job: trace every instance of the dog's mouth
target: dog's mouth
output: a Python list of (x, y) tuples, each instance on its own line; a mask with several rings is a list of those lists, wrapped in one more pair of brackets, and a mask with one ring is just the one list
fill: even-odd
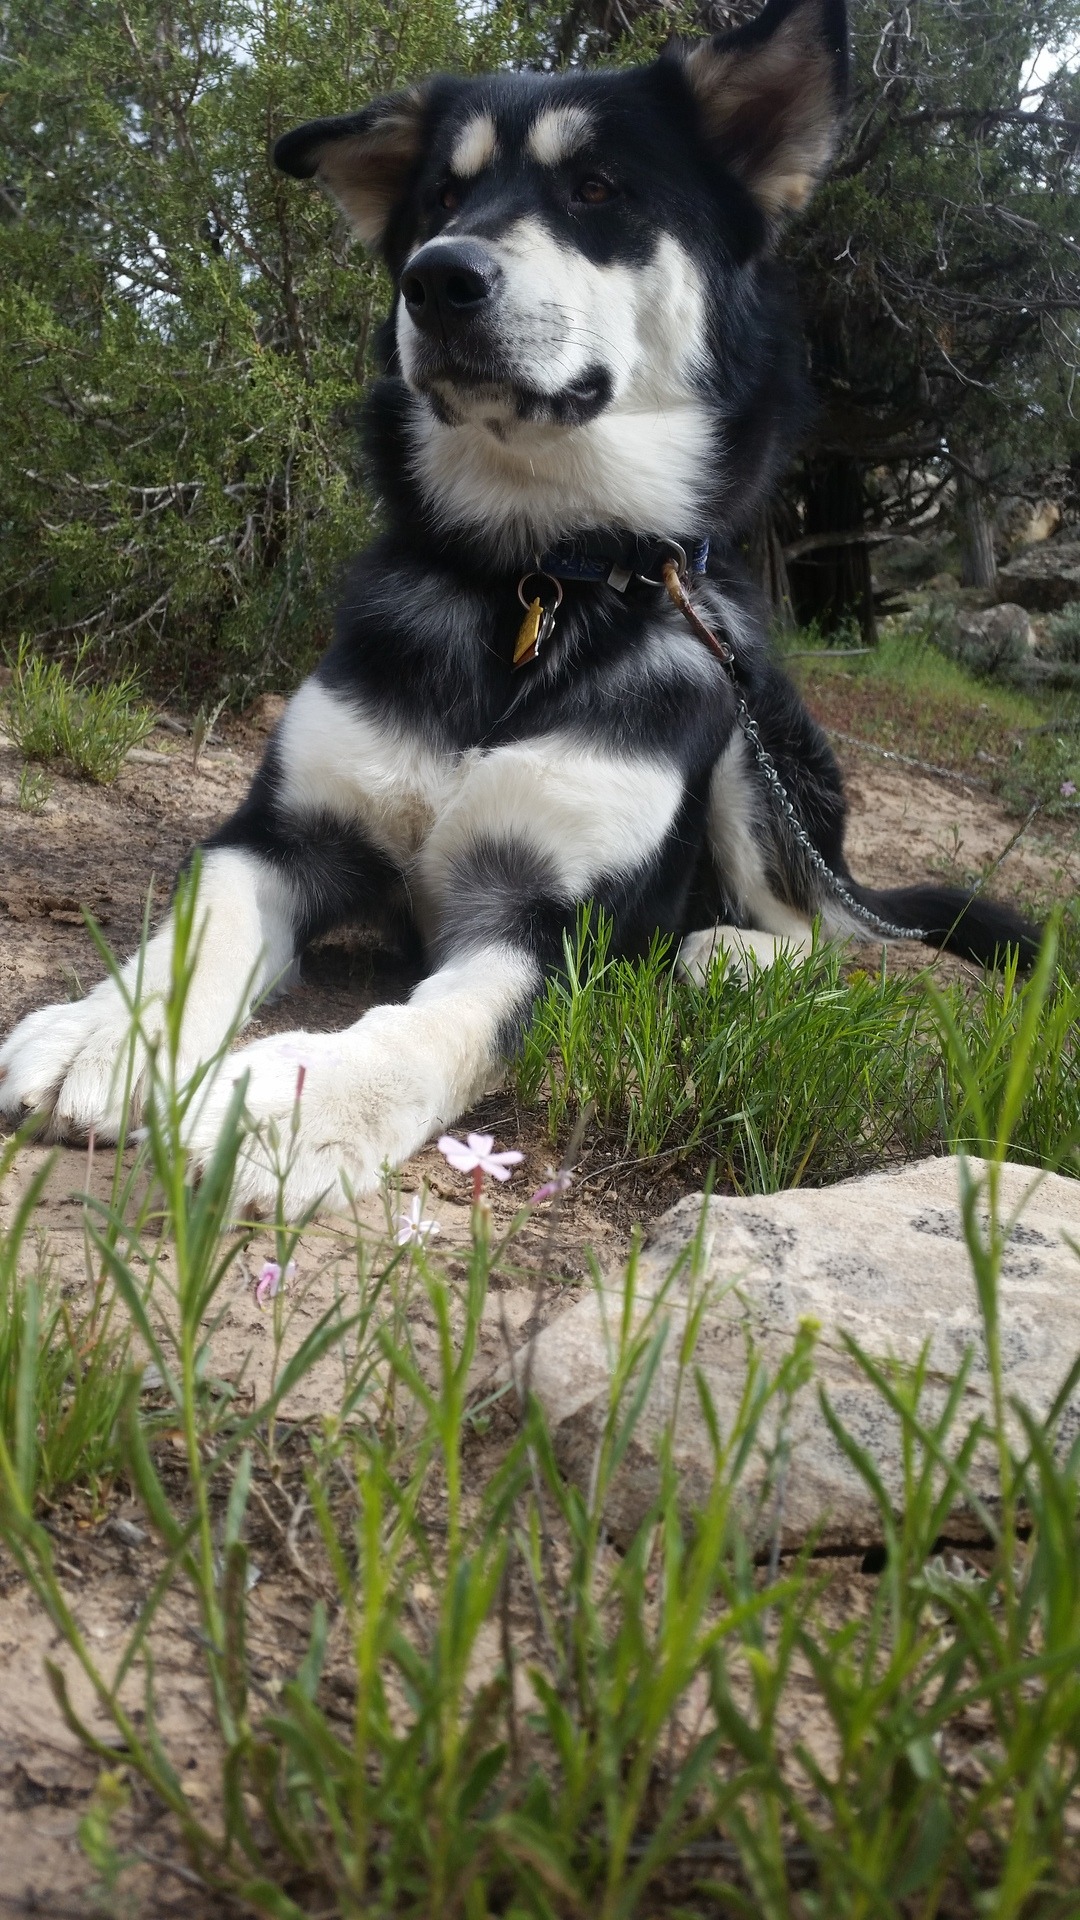
[(600, 365), (591, 366), (556, 391), (546, 391), (509, 371), (492, 365), (474, 366), (441, 358), (411, 372), (408, 384), (426, 399), (439, 421), (448, 426), (480, 423), (497, 438), (505, 438), (521, 424), (543, 424), (577, 428), (596, 418), (612, 402), (613, 382), (610, 373)]

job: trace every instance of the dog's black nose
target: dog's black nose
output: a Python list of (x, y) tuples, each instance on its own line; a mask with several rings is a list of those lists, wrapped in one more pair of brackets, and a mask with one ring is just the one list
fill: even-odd
[(477, 242), (463, 239), (459, 241), (433, 241), (422, 247), (411, 260), (401, 278), (401, 291), (410, 317), (420, 330), (447, 337), (481, 315), (494, 293), (502, 274), (493, 257)]

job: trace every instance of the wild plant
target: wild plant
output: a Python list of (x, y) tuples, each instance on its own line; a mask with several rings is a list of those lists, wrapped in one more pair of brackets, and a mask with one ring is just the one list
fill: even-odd
[[(15, 652), (10, 683), (1, 696), (5, 729), (28, 760), (65, 765), (100, 785), (114, 781), (129, 750), (145, 738), (154, 725), (154, 709), (138, 701), (139, 677), (129, 671), (116, 680), (101, 682), (91, 679), (85, 646), (77, 651), (69, 672), (58, 660), (50, 660), (25, 638)], [(48, 795), (41, 781), (24, 783), (28, 810), (39, 810)]]
[[(564, 966), (541, 995), (513, 1071), (521, 1103), (544, 1108), (553, 1140), (565, 1137), (577, 1116), (590, 1107), (607, 1142), (630, 1157), (694, 1151), (715, 1157), (722, 1175), (740, 1191), (771, 1192), (799, 1184), (818, 1184), (956, 1145), (982, 1151), (966, 1091), (969, 1069), (995, 1103), (1035, 990), (1009, 961), (999, 977), (940, 992), (930, 971), (921, 977), (890, 976), (885, 958), (874, 973), (849, 967), (841, 950), (818, 942), (808, 958), (781, 955), (775, 965), (737, 967), (721, 956), (702, 986), (677, 978), (671, 944), (657, 937), (642, 962), (611, 958), (609, 923), (586, 908), (565, 947)], [(1031, 1038), (1028, 1094), (1016, 1115), (1011, 1150), (1036, 1164), (1074, 1167), (1080, 1133), (1080, 1057), (1077, 1050), (1080, 985), (1060, 968), (1040, 999), (1043, 1022)]]

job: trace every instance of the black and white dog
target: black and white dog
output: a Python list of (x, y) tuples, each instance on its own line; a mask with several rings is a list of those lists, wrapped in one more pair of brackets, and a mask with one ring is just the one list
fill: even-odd
[[(291, 701), (242, 808), (204, 847), (199, 909), (204, 929), (182, 1037), (190, 1064), (213, 1055), (236, 1015), (241, 982), (260, 994), (286, 977), (307, 940), (346, 918), (410, 925), (422, 940), (429, 972), (407, 1003), (377, 1007), (340, 1034), (265, 1037), (233, 1054), (204, 1097), (191, 1136), (196, 1159), (210, 1150), (236, 1074), (249, 1073), (247, 1105), (264, 1138), (288, 1137), (301, 1061), (306, 1067), (287, 1201), (290, 1211), (366, 1187), (470, 1105), (520, 1031), (584, 899), (611, 914), (618, 950), (634, 953), (660, 928), (682, 940), (683, 967), (699, 973), (717, 946), (766, 958), (807, 942), (815, 915), (831, 935), (868, 930), (855, 907), (985, 963), (1009, 941), (1030, 958), (1035, 933), (1008, 911), (939, 887), (872, 893), (844, 865), (842, 783), (828, 746), (768, 653), (759, 612), (734, 552), (805, 413), (802, 346), (773, 246), (783, 218), (804, 205), (829, 161), (843, 107), (847, 56), (843, 0), (771, 0), (754, 23), (726, 36), (675, 47), (646, 68), (615, 72), (435, 79), (344, 118), (305, 125), (278, 142), (278, 166), (328, 187), (363, 240), (383, 254), (399, 288), (365, 430), (388, 529), (356, 563), (331, 652)], [(46, 1110), (55, 1136), (116, 1134), (128, 1009), (108, 980), (81, 1001), (29, 1015), (0, 1051), (4, 1111)], [(735, 651), (727, 674), (657, 582), (675, 557), (700, 615)], [(800, 842), (736, 713), (739, 689), (818, 860)], [(143, 979), (149, 1019), (168, 982), (172, 934), (168, 921), (150, 941)], [(272, 1155), (253, 1138), (238, 1200), (273, 1206)]]

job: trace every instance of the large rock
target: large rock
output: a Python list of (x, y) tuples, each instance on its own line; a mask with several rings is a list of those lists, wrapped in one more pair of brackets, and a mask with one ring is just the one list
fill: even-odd
[[(709, 1386), (722, 1425), (730, 1422), (747, 1378), (747, 1335), (771, 1374), (790, 1351), (800, 1321), (820, 1323), (815, 1372), (845, 1426), (874, 1460), (896, 1510), (903, 1487), (898, 1421), (841, 1343), (846, 1333), (878, 1361), (914, 1362), (929, 1345), (925, 1414), (936, 1412), (969, 1347), (974, 1355), (956, 1438), (990, 1401), (983, 1330), (961, 1225), (958, 1160), (938, 1159), (812, 1191), (791, 1191), (767, 1198), (712, 1198), (707, 1204), (700, 1276), (676, 1278), (658, 1310), (669, 1326), (666, 1344), (628, 1454), (612, 1487), (606, 1518), (616, 1538), (627, 1538), (643, 1517), (657, 1488), (657, 1444), (675, 1405), (689, 1297), (710, 1293), (694, 1358)], [(1045, 1413), (1080, 1347), (1080, 1261), (1065, 1239), (1080, 1240), (1080, 1182), (1008, 1165), (1001, 1174), (1003, 1219), (1025, 1204), (1005, 1250), (999, 1298), (1007, 1390), (1037, 1415)], [(590, 1483), (608, 1404), (609, 1362), (625, 1295), (621, 1274), (563, 1313), (513, 1359), (519, 1380), (527, 1371), (549, 1421), (561, 1467), (584, 1488)], [(864, 1483), (828, 1429), (813, 1383), (797, 1396), (788, 1429), (791, 1452), (779, 1507), (782, 1542), (793, 1547), (817, 1529), (823, 1543), (860, 1549), (881, 1541), (881, 1519)], [(691, 1195), (657, 1222), (637, 1266), (636, 1323), (662, 1296), (673, 1266), (694, 1242), (705, 1202)], [(689, 1506), (700, 1502), (712, 1478), (712, 1450), (691, 1374), (678, 1392), (674, 1455)], [(766, 1482), (765, 1452), (777, 1439), (773, 1416), (744, 1477), (749, 1512)], [(985, 1445), (970, 1473), (978, 1497), (993, 1501), (997, 1484), (992, 1453)], [(1080, 1431), (1080, 1390), (1063, 1417), (1066, 1436)], [(979, 1530), (971, 1514), (957, 1512), (955, 1525)], [(767, 1533), (774, 1510), (770, 1493), (760, 1524)]]
[(1053, 612), (1080, 597), (1080, 541), (1065, 541), (1057, 539), (1024, 550), (998, 573), (999, 591), (1003, 599), (1037, 612)]
[(997, 544), (1006, 553), (1044, 542), (1052, 537), (1062, 525), (1063, 516), (1061, 506), (1057, 501), (1047, 498), (1031, 501), (1015, 496), (1007, 496), (998, 503), (994, 513), (994, 530)]
[(1001, 603), (982, 610), (958, 611), (956, 617), (956, 652), (974, 670), (990, 673), (1026, 659), (1035, 646), (1036, 634), (1030, 615), (1019, 604)]

